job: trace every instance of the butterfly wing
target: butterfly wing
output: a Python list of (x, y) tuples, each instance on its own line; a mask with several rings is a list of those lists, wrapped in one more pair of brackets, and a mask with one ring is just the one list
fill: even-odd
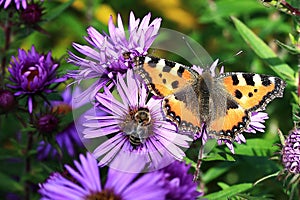
[(219, 79), (224, 85), (226, 90), (240, 106), (249, 111), (260, 111), (265, 110), (266, 105), (276, 97), (282, 97), (283, 93), (286, 83), (282, 80), (280, 78), (266, 75), (262, 75), (251, 73), (227, 73), (224, 75), (220, 75)]
[(186, 66), (182, 65), (178, 63), (155, 57), (149, 56), (143, 56), (141, 57), (137, 57), (135, 65), (136, 65), (135, 70), (143, 79), (147, 85), (150, 90), (156, 95), (160, 96), (164, 98), (163, 105), (166, 116), (172, 121), (179, 125), (179, 129), (186, 130), (195, 129), (200, 126), (198, 103), (197, 98), (192, 86), (197, 76), (197, 72)]
[(219, 138), (228, 139), (232, 141), (236, 136), (238, 134), (245, 130), (250, 122), (250, 116), (252, 111), (258, 111), (265, 110), (266, 105), (275, 98), (283, 96), (283, 91), (286, 85), (284, 81), (277, 77), (248, 73), (236, 72), (238, 73), (229, 73), (221, 74), (216, 80), (223, 88), (225, 94), (227, 94), (226, 101), (226, 112), (224, 116), (215, 119), (210, 122), (209, 130), (211, 134)]

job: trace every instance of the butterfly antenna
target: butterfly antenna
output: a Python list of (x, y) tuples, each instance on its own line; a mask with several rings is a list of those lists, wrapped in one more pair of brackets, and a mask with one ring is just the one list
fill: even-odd
[(204, 65), (201, 60), (197, 55), (193, 48), (192, 47), (188, 42), (184, 36), (182, 36), (182, 38), (185, 42), (186, 44), (193, 54), (197, 59), (200, 64), (204, 67)]
[(223, 63), (228, 62), (226, 61), (230, 60), (236, 56), (240, 55), (240, 54), (244, 52), (241, 50), (239, 51), (231, 57), (217, 64), (220, 65)]

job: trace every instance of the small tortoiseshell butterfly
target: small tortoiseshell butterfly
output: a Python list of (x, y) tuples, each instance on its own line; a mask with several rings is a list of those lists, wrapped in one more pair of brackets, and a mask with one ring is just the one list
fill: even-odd
[(237, 135), (243, 131), (248, 127), (250, 120), (251, 112), (265, 110), (266, 105), (272, 100), (277, 97), (282, 97), (286, 83), (278, 77), (250, 73), (236, 72), (219, 74), (218, 76), (214, 77), (211, 72), (207, 69), (200, 73), (196, 70), (178, 63), (150, 56), (141, 56), (136, 58), (135, 65), (135, 69), (142, 77), (152, 92), (164, 98), (163, 103), (163, 108), (167, 118), (176, 123), (180, 131), (190, 131), (195, 132), (200, 131), (203, 123), (205, 123), (210, 136), (219, 139), (226, 139), (233, 141)]

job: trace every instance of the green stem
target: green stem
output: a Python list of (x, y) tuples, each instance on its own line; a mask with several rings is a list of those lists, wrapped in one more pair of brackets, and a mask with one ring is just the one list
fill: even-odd
[[(29, 155), (28, 154), (32, 148), (33, 142), (33, 132), (29, 132), (28, 135), (27, 145), (26, 150), (25, 169), (26, 174), (29, 174), (31, 171), (31, 159)], [(25, 183), (25, 200), (30, 200), (30, 182), (27, 180)]]
[(260, 179), (253, 184), (253, 186), (254, 186), (265, 180), (269, 178), (276, 177), (278, 176), (279, 172), (275, 172), (277, 173), (271, 174)]
[[(34, 132), (30, 131), (29, 133), (28, 131), (27, 146), (26, 144), (25, 154), (24, 154), (26, 158), (25, 159), (25, 171), (26, 175), (30, 174), (31, 172), (31, 155), (30, 157), (29, 153), (32, 149), (33, 145), (33, 140)], [(31, 191), (30, 186), (30, 181), (28, 180), (26, 180), (25, 185), (25, 200), (30, 200), (30, 195)], [(33, 121), (33, 114), (30, 114), (30, 123), (34, 122)], [(27, 125), (28, 124), (23, 124), (26, 129)]]

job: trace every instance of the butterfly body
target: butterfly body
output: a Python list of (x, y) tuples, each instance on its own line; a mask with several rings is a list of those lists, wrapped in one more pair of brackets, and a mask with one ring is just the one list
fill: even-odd
[(136, 58), (136, 71), (139, 73), (153, 93), (164, 98), (163, 103), (164, 112), (169, 119), (177, 124), (181, 131), (190, 131), (194, 132), (199, 131), (205, 122), (209, 135), (218, 139), (227, 139), (232, 141), (236, 136), (247, 128), (250, 122), (251, 112), (264, 110), (267, 104), (276, 97), (282, 97), (285, 84), (280, 78), (266, 75), (261, 75), (252, 73), (234, 72), (221, 74), (217, 76), (213, 76), (213, 74), (210, 70), (206, 69), (202, 71), (174, 62), (150, 56), (144, 56)]

